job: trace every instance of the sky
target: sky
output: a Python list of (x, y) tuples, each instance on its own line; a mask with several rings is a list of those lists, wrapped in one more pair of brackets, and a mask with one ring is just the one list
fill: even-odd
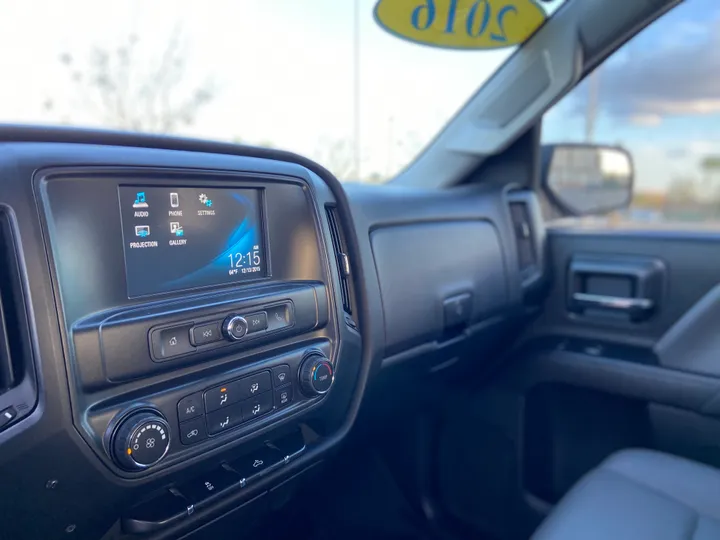
[[(179, 126), (178, 134), (275, 146), (301, 153), (322, 163), (341, 176), (352, 175), (353, 122), (353, 2), (349, 0), (168, 0), (107, 2), (100, 0), (0, 0), (0, 81), (0, 122), (12, 122), (114, 127), (100, 103), (99, 95), (85, 78), (73, 81), (73, 73), (87, 74), (95, 50), (109, 51), (112, 59), (132, 34), (138, 37), (126, 84), (141, 89), (161, 60), (170, 39), (179, 38), (184, 74), (172, 93), (178, 104), (200, 88), (211, 88), (213, 98), (199, 110), (192, 124)], [(597, 118), (594, 142), (625, 145), (634, 156), (637, 189), (666, 190), (676, 177), (702, 177), (698, 164), (707, 154), (720, 153), (720, 2), (716, 0), (687, 0), (634, 38), (602, 65), (597, 75)], [(404, 41), (382, 30), (373, 19), (374, 0), (358, 0), (360, 36), (360, 176), (390, 176), (406, 165), (513, 52), (513, 48), (490, 51), (440, 50)], [(546, 115), (543, 127), (543, 142), (584, 142), (588, 94), (587, 81), (578, 86)], [(552, 13), (563, 0), (542, 3)], [(60, 60), (72, 58), (70, 68)]]
[[(593, 141), (597, 143), (619, 144), (631, 151), (636, 171), (636, 190), (663, 192), (677, 179), (693, 179), (701, 192), (706, 179), (700, 164), (709, 155), (720, 155), (720, 2), (716, 0), (687, 0), (637, 35), (606, 61), (595, 73), (597, 117)], [(591, 84), (587, 79), (546, 114), (543, 125), (543, 142), (582, 142), (586, 140), (585, 129)]]
[[(349, 0), (209, 0), (202, 1), (168, 0), (107, 2), (100, 0), (0, 0), (0, 8), (5, 15), (0, 20), (0, 122), (65, 123), (88, 126), (107, 125), (97, 95), (73, 80), (71, 71), (86, 71), (94, 49), (115, 51), (133, 34), (138, 37), (131, 82), (141, 86), (144, 75), (158, 63), (170, 37), (181, 32), (186, 74), (176, 94), (188, 95), (209, 81), (214, 89), (214, 98), (200, 110), (194, 123), (178, 130), (181, 134), (275, 146), (305, 154), (342, 174), (353, 148), (353, 2)], [(374, 0), (359, 0), (360, 39), (360, 118), (361, 176), (390, 175), (408, 163), (508, 56), (513, 50), (483, 51), (439, 50), (401, 40), (380, 28), (373, 19)], [(72, 57), (71, 70), (59, 60), (63, 54)], [(563, 0), (555, 0), (543, 5), (552, 12)]]

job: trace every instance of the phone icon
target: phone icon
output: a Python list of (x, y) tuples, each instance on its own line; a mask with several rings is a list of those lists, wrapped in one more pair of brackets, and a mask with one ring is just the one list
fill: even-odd
[(179, 206), (179, 198), (178, 193), (174, 192), (170, 193), (170, 201), (171, 207), (176, 208)]

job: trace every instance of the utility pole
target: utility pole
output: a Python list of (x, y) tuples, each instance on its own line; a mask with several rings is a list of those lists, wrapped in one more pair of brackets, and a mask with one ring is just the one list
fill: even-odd
[(589, 144), (593, 142), (596, 119), (599, 94), (599, 81), (600, 69), (598, 68), (588, 76), (588, 98), (586, 114), (585, 137), (585, 142)]

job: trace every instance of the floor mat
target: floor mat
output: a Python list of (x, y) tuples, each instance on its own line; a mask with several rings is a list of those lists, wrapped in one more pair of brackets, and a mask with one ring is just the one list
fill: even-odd
[(307, 494), (321, 506), (321, 511), (309, 511), (304, 516), (312, 532), (307, 540), (335, 540), (341, 538), (345, 540), (366, 540), (370, 538), (381, 540), (434, 540), (434, 536), (425, 529), (422, 517), (417, 514), (403, 496), (382, 460), (373, 453), (345, 455), (344, 459), (331, 465), (324, 476), (325, 481), (317, 483), (325, 488), (315, 494)]

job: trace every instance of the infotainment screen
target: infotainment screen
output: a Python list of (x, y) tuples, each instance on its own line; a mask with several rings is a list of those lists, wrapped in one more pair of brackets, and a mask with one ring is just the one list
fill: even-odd
[(128, 292), (130, 297), (257, 279), (266, 275), (266, 254), (263, 243), (261, 201), (261, 191), (256, 189), (119, 186)]

